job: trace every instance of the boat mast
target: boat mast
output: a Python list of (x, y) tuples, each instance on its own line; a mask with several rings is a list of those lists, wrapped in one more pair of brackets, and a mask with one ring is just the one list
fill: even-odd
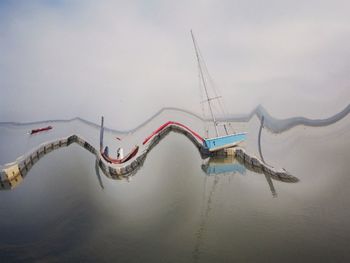
[(104, 129), (104, 118), (102, 115), (101, 120), (100, 135), (100, 152), (104, 151), (103, 150), (103, 145)]
[(205, 91), (207, 99), (207, 100), (212, 118), (214, 125), (217, 137), (218, 136), (219, 136), (216, 120), (211, 106), (211, 102), (212, 98), (209, 98), (208, 92), (202, 69), (201, 65), (200, 60), (199, 54), (197, 46), (192, 30), (190, 31), (191, 35), (194, 46), (197, 59), (198, 64), (199, 66), (200, 74)]

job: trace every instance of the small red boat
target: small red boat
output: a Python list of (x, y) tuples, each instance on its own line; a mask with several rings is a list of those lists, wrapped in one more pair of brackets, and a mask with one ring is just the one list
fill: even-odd
[(44, 131), (50, 130), (54, 127), (50, 126), (46, 126), (48, 127), (38, 128), (40, 129), (35, 129), (31, 130), (30, 134), (32, 134), (30, 135), (34, 134)]

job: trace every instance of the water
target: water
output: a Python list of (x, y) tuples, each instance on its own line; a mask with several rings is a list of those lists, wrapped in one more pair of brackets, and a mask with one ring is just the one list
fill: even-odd
[[(42, 158), (29, 172), (22, 182), (14, 189), (0, 191), (0, 255), (3, 262), (26, 262), (30, 261), (69, 262), (81, 261), (88, 262), (261, 262), (348, 262), (350, 258), (348, 247), (350, 240), (350, 212), (349, 208), (350, 190), (348, 166), (350, 159), (350, 116), (345, 117), (330, 125), (321, 127), (297, 126), (277, 134), (263, 128), (261, 135), (261, 152), (265, 161), (278, 168), (285, 168), (300, 181), (296, 183), (289, 183), (273, 180), (271, 185), (264, 174), (252, 172), (234, 160), (228, 162), (234, 163), (237, 169), (233, 172), (206, 174), (203, 166), (208, 160), (202, 160), (197, 150), (188, 139), (180, 134), (171, 133), (152, 150), (141, 169), (129, 180), (113, 180), (100, 173), (100, 181), (95, 168), (95, 157), (75, 144), (55, 151)], [(10, 162), (40, 143), (47, 140), (78, 133), (94, 145), (98, 146), (98, 128), (76, 120), (68, 123), (56, 123), (53, 131), (30, 137), (25, 133), (34, 126), (0, 125), (0, 164)], [(121, 136), (123, 145), (127, 147), (139, 142), (169, 117), (165, 113), (131, 134), (106, 133), (106, 142), (117, 147), (118, 143), (112, 136)], [(247, 122), (232, 124), (240, 130), (246, 130), (250, 133), (244, 148), (259, 157), (258, 140), (260, 121), (254, 117)], [(181, 121), (202, 133), (202, 122), (183, 115)]]

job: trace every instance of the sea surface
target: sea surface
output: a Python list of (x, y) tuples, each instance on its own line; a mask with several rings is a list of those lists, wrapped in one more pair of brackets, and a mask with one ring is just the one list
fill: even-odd
[[(198, 151), (186, 137), (177, 133), (170, 133), (149, 153), (142, 167), (128, 179), (116, 180), (105, 177), (96, 164), (95, 156), (76, 144), (53, 151), (36, 163), (21, 182), (13, 188), (0, 190), (0, 262), (350, 262), (350, 116), (346, 114), (333, 123), (322, 122), (316, 127), (295, 124), (277, 132), (262, 125), (262, 120), (255, 114), (249, 120), (229, 123), (235, 131), (248, 131), (248, 140), (242, 145), (248, 153), (255, 155), (276, 168), (283, 168), (297, 178), (298, 182), (283, 182), (250, 170), (235, 159), (217, 160), (202, 159)], [(0, 164), (6, 164), (29, 152), (43, 142), (74, 134), (78, 134), (95, 146), (99, 146), (99, 128), (78, 119), (65, 122), (51, 122), (36, 124), (25, 124), (4, 123), (0, 125)], [(105, 143), (109, 145), (113, 156), (118, 146), (123, 146), (126, 152), (145, 138), (160, 125), (169, 119), (182, 122), (204, 135), (203, 121), (184, 113), (165, 112), (138, 129), (128, 132), (106, 131)], [(47, 125), (55, 126), (53, 130), (32, 136), (26, 133), (31, 129)], [(106, 120), (106, 126), (114, 121)]]

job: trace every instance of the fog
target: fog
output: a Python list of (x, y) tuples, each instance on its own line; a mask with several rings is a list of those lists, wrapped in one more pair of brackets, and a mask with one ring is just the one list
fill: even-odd
[(164, 107), (177, 107), (200, 114), (200, 92), (198, 82), (198, 70), (189, 29), (194, 31), (198, 43), (216, 87), (224, 99), (229, 114), (242, 114), (250, 112), (260, 103), (275, 117), (303, 116), (311, 118), (324, 118), (342, 110), (348, 105), (350, 96), (350, 19), (349, 15), (350, 5), (348, 1), (201, 1), (67, 1), (0, 1), (0, 121), (18, 121), (22, 122), (79, 117), (96, 122), (103, 114), (111, 127), (126, 129), (134, 127)]

